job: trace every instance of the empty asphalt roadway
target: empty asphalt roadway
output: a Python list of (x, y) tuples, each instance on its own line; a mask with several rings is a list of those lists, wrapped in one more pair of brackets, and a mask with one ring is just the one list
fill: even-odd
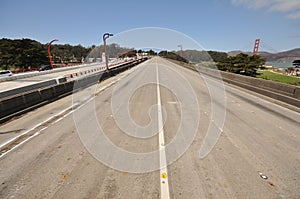
[(300, 198), (300, 114), (275, 104), (270, 100), (222, 83), (217, 80), (200, 75), (196, 72), (184, 68), (159, 57), (155, 57), (136, 67), (79, 92), (43, 106), (0, 126), (0, 144), (1, 148), (0, 169), (0, 198), (184, 198), (188, 199), (195, 198)]

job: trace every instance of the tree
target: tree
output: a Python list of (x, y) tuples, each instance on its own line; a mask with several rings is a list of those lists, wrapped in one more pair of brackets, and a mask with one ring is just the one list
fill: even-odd
[(154, 56), (152, 55), (157, 55), (157, 53), (151, 49), (148, 51), (146, 51), (149, 55)]
[(227, 53), (223, 52), (212, 51), (208, 51), (206, 52), (210, 55), (214, 62), (218, 62), (228, 57)]
[(222, 70), (235, 73), (242, 74), (250, 76), (256, 76), (256, 73), (257, 69), (265, 64), (265, 59), (263, 59), (258, 55), (249, 56), (249, 55), (242, 53), (241, 53), (236, 56), (232, 57), (232, 56), (224, 58), (217, 63), (217, 67), (221, 70)]

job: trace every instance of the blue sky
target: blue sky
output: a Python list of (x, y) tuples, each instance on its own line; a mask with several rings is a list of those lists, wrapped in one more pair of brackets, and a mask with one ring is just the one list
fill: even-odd
[(122, 1), (116, 0), (112, 1), (86, 0), (71, 1), (53, 0), (49, 1), (39, 0), (0, 0), (0, 38), (30, 38), (46, 44), (53, 39), (59, 39), (59, 43), (80, 44), (85, 46), (98, 45), (102, 43), (102, 33), (109, 32), (116, 34), (136, 28), (149, 27), (158, 27), (172, 29), (187, 35), (199, 43), (204, 49), (211, 50), (227, 51), (236, 50), (252, 51), (254, 41), (257, 37), (262, 39), (261, 50), (276, 52), (300, 47), (300, 0), (294, 0), (187, 0), (183, 1), (143, 0)]

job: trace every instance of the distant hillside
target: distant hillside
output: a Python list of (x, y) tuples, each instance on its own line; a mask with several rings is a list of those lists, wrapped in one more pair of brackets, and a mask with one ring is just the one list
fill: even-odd
[(245, 52), (238, 50), (234, 50), (236, 51), (231, 51), (227, 53), (229, 57), (230, 56), (235, 56), (241, 53), (248, 54), (250, 54), (250, 52)]
[[(260, 56), (266, 58), (266, 61), (269, 62), (279, 62), (284, 63), (289, 62), (293, 62), (293, 60), (298, 59), (300, 59), (300, 48), (295, 48), (297, 49), (294, 49), (277, 53), (271, 53), (263, 51), (258, 53)], [(227, 53), (229, 56), (235, 56), (240, 53), (244, 53), (250, 55), (253, 53), (251, 52), (233, 51), (231, 51)]]

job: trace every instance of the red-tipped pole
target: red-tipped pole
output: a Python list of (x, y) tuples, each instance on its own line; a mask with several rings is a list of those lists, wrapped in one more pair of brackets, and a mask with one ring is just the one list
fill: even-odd
[(52, 40), (48, 45), (48, 54), (51, 68), (52, 67), (53, 68), (52, 60), (51, 51), (50, 52), (51, 48), (51, 44), (56, 41), (59, 41), (56, 39)]

